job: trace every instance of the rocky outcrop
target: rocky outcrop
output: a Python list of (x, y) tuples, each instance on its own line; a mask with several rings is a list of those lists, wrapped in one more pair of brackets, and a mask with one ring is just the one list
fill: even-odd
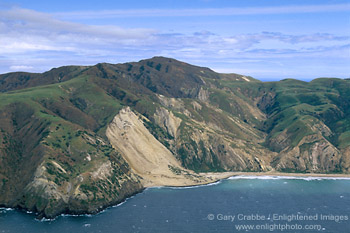
[[(53, 162), (41, 165), (36, 172), (33, 181), (27, 185), (24, 193), (24, 197), (23, 201), (19, 203), (20, 207), (33, 211), (41, 213), (40, 216), (52, 218), (62, 213), (80, 214), (85, 213), (95, 213), (104, 208), (113, 204), (117, 204), (126, 198), (143, 189), (137, 177), (131, 173), (121, 174), (121, 168), (115, 162), (107, 161), (92, 167), (90, 171), (79, 174), (72, 179), (70, 179), (60, 184), (56, 183), (51, 179), (49, 169), (52, 171)], [(64, 173), (63, 170), (57, 169), (54, 171)]]
[(199, 93), (198, 91), (198, 96), (197, 98), (201, 101), (206, 102), (209, 98), (209, 94), (208, 90), (206, 90), (202, 88), (201, 87)]
[(268, 171), (272, 170), (270, 163), (275, 153), (265, 149), (259, 145), (248, 143), (241, 139), (232, 137), (228, 134), (221, 133), (217, 127), (198, 122), (192, 122), (192, 124), (186, 124), (181, 130), (181, 135), (177, 140), (177, 156), (184, 166), (190, 169), (197, 171)]
[(174, 138), (176, 138), (178, 129), (182, 121), (181, 119), (175, 116), (174, 115), (172, 112), (162, 107), (156, 110), (156, 112), (154, 116), (155, 122), (157, 124), (167, 131), (167, 133), (171, 135)]
[(341, 149), (341, 151), (342, 159), (340, 167), (341, 168), (343, 173), (347, 173), (348, 175), (350, 172), (350, 146), (348, 147), (347, 147), (343, 149)]
[(332, 172), (337, 173), (341, 172), (340, 164), (342, 160), (345, 156), (340, 153), (340, 151), (329, 142), (321, 135), (317, 134), (305, 136), (296, 147), (289, 147), (282, 151), (278, 155), (273, 163), (273, 165), (277, 170), (287, 172), (318, 172), (323, 173)]

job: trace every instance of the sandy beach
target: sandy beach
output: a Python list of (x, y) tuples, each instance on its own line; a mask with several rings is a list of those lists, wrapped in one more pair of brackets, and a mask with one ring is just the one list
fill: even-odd
[[(178, 183), (173, 183), (169, 185), (164, 185), (163, 181), (163, 185), (159, 185), (157, 181), (148, 183), (144, 186), (148, 187), (157, 187), (162, 186), (177, 187), (184, 187), (204, 185), (217, 182), (221, 180), (226, 179), (232, 177), (241, 176), (250, 177), (248, 176), (255, 177), (259, 176), (278, 177), (287, 177), (310, 178), (310, 177), (317, 178), (350, 178), (350, 174), (333, 174), (311, 173), (285, 173), (279, 172), (272, 171), (268, 172), (232, 172), (210, 173), (212, 172), (206, 173), (198, 173), (199, 176), (205, 177), (202, 182), (194, 183), (189, 183), (188, 180), (178, 179)], [(184, 181), (183, 183), (180, 181)]]

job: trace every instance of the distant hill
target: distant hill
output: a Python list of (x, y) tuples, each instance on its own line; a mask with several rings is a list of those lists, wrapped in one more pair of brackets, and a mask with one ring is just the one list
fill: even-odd
[(159, 185), (190, 185), (210, 182), (215, 179), (209, 172), (242, 171), (258, 172), (271, 171), (309, 173), (350, 173), (350, 80), (331, 78), (319, 78), (310, 82), (288, 79), (277, 82), (262, 82), (251, 77), (237, 74), (219, 74), (207, 68), (194, 66), (169, 58), (155, 57), (137, 62), (118, 64), (101, 63), (94, 66), (65, 66), (40, 74), (18, 72), (0, 75), (0, 205), (10, 207), (19, 207), (38, 212), (44, 217), (54, 217), (61, 213), (93, 213), (109, 205), (117, 203), (148, 186)]

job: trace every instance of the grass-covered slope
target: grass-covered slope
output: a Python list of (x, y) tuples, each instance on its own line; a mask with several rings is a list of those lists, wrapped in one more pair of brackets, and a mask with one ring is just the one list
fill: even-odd
[[(207, 68), (193, 66), (170, 58), (157, 57), (137, 62), (121, 64), (100, 64), (89, 67), (61, 67), (41, 74), (15, 73), (0, 75), (0, 205), (20, 207), (40, 212), (49, 218), (63, 212), (94, 212), (106, 205), (118, 202), (143, 188), (142, 178), (135, 174), (117, 145), (112, 146), (106, 135), (106, 129), (120, 110), (129, 107), (140, 117), (147, 129), (177, 160), (185, 168), (196, 172), (225, 171), (268, 171), (273, 170), (289, 172), (350, 173), (350, 80), (323, 78), (307, 82), (289, 79), (278, 82), (261, 82), (250, 77), (236, 74), (219, 74)], [(178, 170), (169, 168), (175, 175)], [(119, 143), (123, 143), (124, 137), (120, 137)]]
[(47, 217), (53, 217), (62, 212), (79, 213), (95, 212), (103, 207), (120, 201), (134, 193), (140, 191), (142, 187), (137, 177), (133, 175), (128, 165), (119, 153), (113, 149), (102, 133), (98, 134), (121, 108), (120, 103), (108, 95), (102, 90), (91, 82), (87, 76), (83, 75), (65, 82), (26, 89), (0, 94), (1, 101), (0, 122), (0, 161), (0, 179), (0, 202), (8, 206), (21, 207), (40, 212)]

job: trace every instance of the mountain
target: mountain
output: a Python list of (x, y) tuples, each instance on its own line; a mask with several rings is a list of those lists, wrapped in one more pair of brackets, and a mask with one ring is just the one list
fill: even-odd
[(264, 172), (271, 171), (305, 173), (350, 173), (350, 80), (331, 78), (319, 78), (310, 82), (288, 79), (277, 82), (262, 82), (251, 77), (237, 74), (220, 74), (206, 68), (191, 65), (169, 58), (156, 57), (149, 59), (123, 64), (111, 64), (101, 63), (94, 66), (68, 66), (54, 69), (41, 74), (35, 74), (19, 72), (0, 75), (0, 206), (22, 208), (39, 213), (40, 217), (52, 218), (62, 213), (94, 213), (107, 206), (117, 203), (149, 186), (170, 185), (176, 186), (201, 184), (216, 181), (224, 172), (237, 171)]

